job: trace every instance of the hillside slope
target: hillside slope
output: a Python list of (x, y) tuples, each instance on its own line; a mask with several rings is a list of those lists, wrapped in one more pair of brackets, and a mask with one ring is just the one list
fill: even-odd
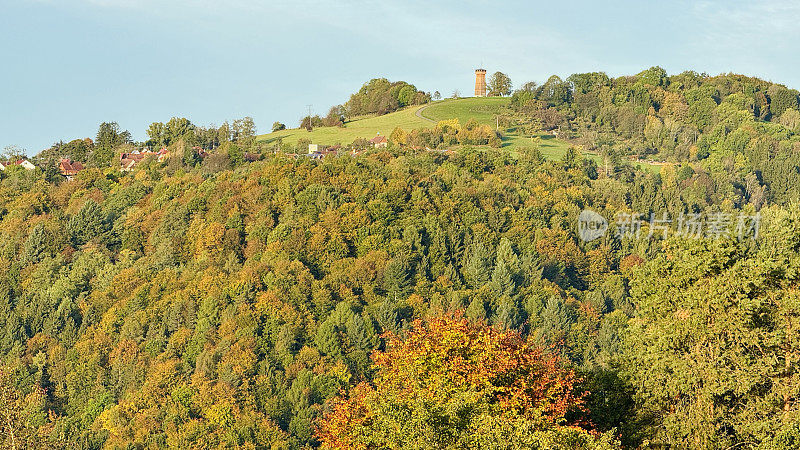
[[(399, 127), (408, 130), (430, 127), (439, 121), (457, 118), (462, 124), (473, 118), (481, 124), (495, 125), (495, 115), (510, 103), (508, 98), (486, 97), (488, 98), (472, 98), (448, 99), (421, 106), (410, 107), (393, 113), (354, 120), (347, 123), (343, 128), (329, 127), (319, 127), (310, 132), (299, 128), (284, 130), (259, 136), (259, 141), (270, 143), (279, 139), (288, 144), (295, 144), (301, 139), (307, 139), (314, 143), (325, 145), (348, 144), (359, 138), (369, 139), (379, 134), (388, 136), (394, 128)], [(503, 148), (513, 152), (529, 150), (537, 146), (547, 159), (561, 159), (569, 144), (550, 135), (542, 135), (537, 145), (528, 139), (511, 133), (505, 136)]]
[(495, 125), (495, 115), (501, 111), (501, 109), (508, 106), (510, 102), (510, 98), (498, 97), (477, 97), (473, 98), (449, 99), (434, 103), (424, 108), (421, 113), (425, 117), (435, 121), (446, 120), (456, 118), (462, 123), (466, 123), (469, 119), (475, 119), (479, 124)]
[[(177, 448), (232, 448), (241, 442), (252, 442), (254, 448), (306, 449), (315, 446), (315, 424), (327, 400), (371, 374), (369, 354), (383, 347), (383, 333), (404, 331), (415, 318), (432, 317), (449, 308), (469, 311), (515, 328), (544, 308), (549, 294), (564, 295), (588, 284), (588, 273), (556, 274), (555, 267), (587, 266), (591, 256), (572, 243), (568, 255), (556, 243), (572, 239), (572, 230), (547, 230), (548, 219), (564, 208), (579, 209), (568, 198), (592, 199), (597, 204), (613, 204), (591, 189), (586, 173), (533, 159), (517, 165), (500, 150), (489, 148), (464, 154), (369, 151), (359, 158), (293, 159), (278, 155), (224, 170), (210, 158), (195, 166), (176, 158), (146, 162), (130, 173), (92, 168), (82, 172), (71, 182), (47, 183), (39, 170), (10, 169), (0, 174), (2, 252), (0, 260), (0, 390), (4, 363), (27, 393), (38, 384), (48, 388), (47, 397), (29, 409), (43, 425), (50, 416), (56, 430), (76, 448), (162, 448), (174, 441)], [(564, 261), (541, 266), (535, 255), (542, 253)], [(560, 306), (581, 317), (577, 299)], [(541, 209), (544, 220), (531, 222), (531, 208)], [(588, 337), (577, 336), (569, 342), (587, 342)]]
[(258, 136), (259, 141), (272, 142), (282, 138), (284, 143), (295, 144), (301, 139), (308, 139), (315, 143), (330, 145), (339, 143), (348, 144), (359, 138), (370, 139), (378, 134), (389, 135), (394, 128), (399, 127), (408, 130), (419, 128), (429, 127), (433, 125), (431, 121), (417, 116), (415, 112), (424, 106), (415, 106), (385, 115), (368, 117), (347, 122), (344, 127), (319, 127), (310, 132), (300, 128), (289, 129)]

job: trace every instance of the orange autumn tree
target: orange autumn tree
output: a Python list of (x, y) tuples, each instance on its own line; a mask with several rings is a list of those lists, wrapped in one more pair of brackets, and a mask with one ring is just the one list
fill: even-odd
[(387, 351), (373, 354), (375, 373), (374, 382), (358, 384), (344, 397), (336, 398), (318, 424), (317, 435), (324, 449), (457, 448), (581, 448), (604, 449), (616, 447), (610, 436), (600, 436), (567, 422), (565, 417), (569, 409), (583, 410), (584, 394), (575, 392), (576, 377), (573, 371), (563, 368), (560, 360), (524, 340), (518, 332), (471, 321), (460, 316), (435, 318), (425, 322), (416, 320), (405, 337), (390, 336)]

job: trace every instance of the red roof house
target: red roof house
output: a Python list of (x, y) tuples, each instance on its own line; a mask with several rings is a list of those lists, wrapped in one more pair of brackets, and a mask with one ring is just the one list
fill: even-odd
[(138, 164), (146, 158), (150, 156), (156, 155), (156, 153), (149, 151), (145, 151), (141, 152), (137, 150), (132, 151), (134, 152), (126, 153), (122, 153), (120, 156), (120, 171), (131, 171)]
[(76, 175), (85, 168), (81, 162), (75, 161), (68, 159), (61, 159), (58, 166), (60, 173), (68, 179), (72, 179), (72, 177)]
[(370, 140), (369, 142), (376, 148), (384, 148), (388, 146), (388, 140), (385, 136), (379, 135)]

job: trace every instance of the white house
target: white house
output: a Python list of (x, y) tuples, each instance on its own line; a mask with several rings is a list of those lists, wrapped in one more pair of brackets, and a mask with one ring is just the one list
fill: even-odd
[(36, 166), (26, 159), (21, 159), (13, 161), (0, 162), (0, 170), (4, 171), (7, 167), (15, 165), (21, 166), (27, 170), (32, 170), (36, 168)]

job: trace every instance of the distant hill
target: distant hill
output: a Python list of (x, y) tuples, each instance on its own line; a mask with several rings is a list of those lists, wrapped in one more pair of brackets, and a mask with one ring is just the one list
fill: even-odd
[[(260, 142), (273, 143), (279, 139), (288, 144), (296, 144), (301, 139), (307, 139), (314, 143), (324, 145), (348, 144), (359, 138), (369, 139), (379, 134), (387, 136), (396, 128), (400, 127), (406, 131), (435, 126), (437, 121), (457, 118), (462, 124), (473, 118), (480, 124), (495, 125), (495, 115), (510, 104), (510, 98), (487, 97), (485, 98), (472, 98), (448, 99), (421, 106), (413, 106), (388, 114), (377, 116), (368, 116), (347, 122), (343, 127), (318, 127), (309, 132), (301, 128), (288, 129), (257, 136)], [(548, 159), (560, 159), (568, 147), (567, 142), (555, 138), (551, 135), (543, 135), (538, 148)], [(504, 148), (513, 151), (529, 149), (535, 146), (527, 139), (512, 133), (504, 136)]]

